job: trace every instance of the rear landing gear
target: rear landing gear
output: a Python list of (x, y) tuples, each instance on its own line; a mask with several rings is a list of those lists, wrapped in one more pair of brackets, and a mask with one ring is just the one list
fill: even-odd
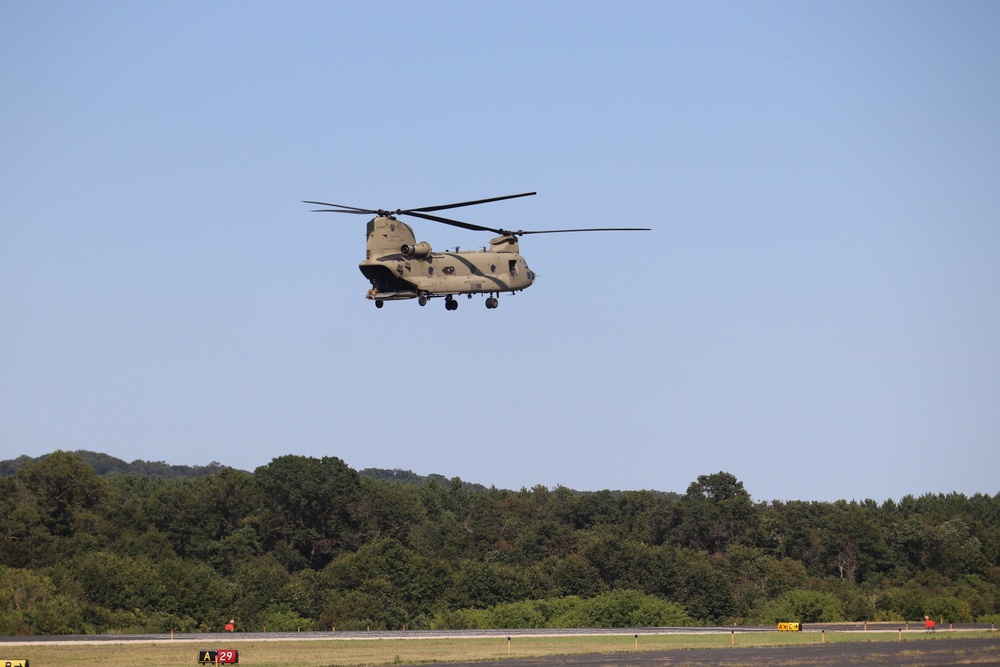
[(418, 298), (418, 304), (421, 306), (426, 306), (428, 300), (426, 296), (421, 294)]
[(384, 301), (380, 300), (376, 300), (375, 303), (376, 308), (381, 309), (384, 305)]

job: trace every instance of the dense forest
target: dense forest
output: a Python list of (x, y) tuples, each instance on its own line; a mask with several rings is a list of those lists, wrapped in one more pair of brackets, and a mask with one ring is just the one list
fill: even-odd
[(0, 634), (33, 634), (220, 630), (230, 617), (244, 630), (630, 626), (771, 623), (779, 621), (918, 620), (927, 613), (946, 622), (998, 621), (1000, 610), (1000, 495), (928, 495), (878, 502), (757, 502), (734, 476), (723, 471), (698, 477), (683, 494), (648, 491), (577, 492), (563, 487), (503, 490), (401, 471), (354, 471), (336, 457), (281, 456), (250, 473), (213, 464), (195, 469), (140, 462), (128, 464), (103, 455), (59, 451), (37, 459), (22, 458), (0, 464)]

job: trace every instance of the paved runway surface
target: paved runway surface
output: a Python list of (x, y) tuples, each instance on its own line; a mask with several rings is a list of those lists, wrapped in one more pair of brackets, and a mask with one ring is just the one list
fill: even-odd
[[(963, 638), (949, 632), (934, 638), (916, 642), (895, 642), (819, 643), (795, 646), (755, 648), (744, 647), (706, 648), (527, 658), (507, 658), (494, 662), (454, 663), (434, 663), (434, 667), (483, 667), (488, 664), (503, 667), (698, 667), (706, 666), (753, 667), (828, 667), (844, 665), (889, 665), (901, 667), (945, 667), (963, 665), (1000, 665), (1000, 635), (987, 638)], [(336, 639), (341, 640), (406, 638), (411, 639), (452, 636), (540, 636), (614, 634), (633, 634), (632, 630), (607, 629), (603, 630), (555, 630), (363, 632), (309, 633), (244, 633), (176, 634), (172, 641), (204, 643), (212, 638), (247, 641), (283, 641)], [(160, 642), (171, 639), (171, 635), (102, 635), (90, 636), (0, 637), (0, 646), (44, 644)], [(726, 633), (729, 628), (635, 628), (635, 634)], [(765, 631), (771, 628), (743, 628), (740, 633)], [(988, 625), (982, 628), (967, 627), (962, 629), (991, 629)], [(820, 627), (812, 626), (814, 632)]]
[(681, 667), (724, 666), (785, 667), (799, 666), (814, 667), (828, 667), (846, 665), (889, 665), (901, 667), (946, 667), (962, 665), (1000, 665), (1000, 638), (974, 639), (958, 638), (926, 641), (899, 645), (890, 643), (824, 644), (763, 648), (741, 648), (677, 650), (662, 652), (647, 652), (553, 657), (549, 658), (509, 659), (491, 663), (435, 663), (434, 667), (481, 667), (492, 664), (502, 667)]

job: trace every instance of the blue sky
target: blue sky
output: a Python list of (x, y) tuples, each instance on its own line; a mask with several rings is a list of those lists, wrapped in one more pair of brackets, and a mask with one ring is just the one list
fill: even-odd
[[(535, 486), (683, 491), (699, 475), (730, 471), (757, 500), (898, 499), (909, 493), (1000, 493), (1000, 5), (994, 2), (410, 2), (39, 2), (0, 3), (0, 196), (0, 446), (3, 458), (79, 449), (176, 464), (221, 463), (250, 470), (286, 453), (340, 457), (353, 467), (403, 468), (513, 489)], [(478, 298), (453, 311), (401, 301), (378, 310), (363, 297), (364, 217), (310, 214), (304, 199), (375, 208), (418, 207), (529, 191), (536, 196), (454, 211), (452, 217), (487, 226), (530, 229), (603, 226), (651, 226), (651, 233), (530, 236), (520, 249), (540, 279), (489, 311)], [(412, 219), (418, 237), (436, 247), (485, 245), (491, 236)]]

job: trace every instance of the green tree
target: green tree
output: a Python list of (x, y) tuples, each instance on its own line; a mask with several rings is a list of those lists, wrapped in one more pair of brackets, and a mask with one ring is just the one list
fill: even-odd
[(552, 598), (570, 596), (592, 597), (606, 590), (606, 586), (599, 571), (585, 558), (578, 554), (570, 554), (564, 558), (550, 557), (536, 564), (532, 569), (535, 590), (540, 596)]
[(275, 551), (275, 555), (291, 569), (306, 567), (321, 569), (339, 552), (354, 546), (357, 531), (351, 512), (353, 505), (359, 500), (360, 482), (357, 474), (336, 457), (315, 458), (289, 455), (273, 459), (268, 465), (258, 468), (254, 474), (255, 484), (266, 502), (260, 512), (260, 522), (265, 548), (286, 547)]
[(373, 610), (365, 611), (366, 617), (394, 629), (406, 625), (411, 628), (423, 617), (429, 618), (434, 604), (439, 601), (448, 584), (448, 573), (437, 561), (411, 551), (395, 540), (385, 539), (364, 545), (355, 553), (342, 555), (329, 564), (321, 573), (321, 579), (327, 583), (327, 590), (344, 593), (355, 592), (366, 597), (352, 599), (354, 604), (360, 600), (375, 607), (395, 609), (391, 617)]
[(110, 490), (106, 481), (96, 476), (91, 468), (77, 455), (61, 451), (57, 451), (22, 468), (18, 474), (23, 480), (26, 486), (36, 497), (41, 515), (42, 522), (51, 533), (60, 537), (69, 537), (79, 530), (92, 531), (97, 527), (96, 512), (109, 495)]
[(44, 525), (42, 512), (35, 496), (18, 476), (0, 477), (0, 564), (17, 568), (28, 568), (42, 566), (56, 562), (58, 558), (56, 551), (57, 538)]
[(733, 475), (723, 472), (710, 475), (702, 475), (688, 487), (686, 494), (679, 500), (680, 525), (678, 531), (683, 544), (698, 549), (704, 549), (712, 553), (720, 553), (731, 545), (748, 538), (754, 530), (756, 517), (750, 495)]
[(291, 578), (281, 563), (271, 553), (242, 563), (228, 580), (233, 590), (232, 609), (220, 614), (217, 619), (208, 619), (209, 629), (220, 630), (228, 618), (235, 618), (240, 626), (246, 629), (262, 627), (258, 618), (279, 596)]
[(639, 588), (641, 579), (645, 569), (644, 557), (645, 547), (631, 540), (622, 539), (610, 531), (600, 533), (590, 535), (588, 542), (583, 545), (582, 554), (599, 574), (606, 588), (611, 590)]
[(735, 610), (731, 585), (723, 571), (717, 570), (708, 554), (702, 551), (684, 548), (676, 548), (676, 565), (679, 578), (678, 585), (677, 600), (692, 617), (701, 621), (719, 625), (734, 616)]
[(72, 576), (81, 586), (87, 600), (112, 610), (153, 609), (166, 592), (168, 584), (159, 577), (155, 561), (145, 557), (136, 558), (108, 552), (92, 552), (80, 556), (65, 565), (65, 576)]
[(467, 560), (461, 562), (452, 579), (452, 585), (447, 594), (449, 605), (453, 608), (471, 607), (476, 608), (485, 608), (505, 603), (526, 599), (531, 589), (529, 574), (523, 569), (499, 563), (484, 563)]
[(21, 532), (19, 536), (35, 543), (25, 545), (32, 554), (31, 566), (49, 565), (76, 553), (102, 547), (101, 541), (109, 532), (102, 514), (102, 504), (110, 498), (110, 489), (105, 479), (96, 476), (90, 468), (77, 455), (61, 451), (57, 451), (22, 467), (15, 475), (15, 487), (20, 481), (28, 496), (14, 488), (15, 505), (12, 529)]
[(32, 622), (31, 617), (39, 608), (52, 600), (55, 595), (55, 587), (52, 581), (47, 577), (38, 576), (29, 570), (0, 566), (0, 634), (7, 635), (32, 634), (38, 633)]
[[(153, 610), (179, 618), (190, 617), (198, 623), (212, 627), (217, 619), (231, 615), (234, 601), (232, 588), (227, 581), (206, 563), (201, 561), (184, 560), (177, 558), (167, 558), (156, 563), (156, 576), (160, 585), (159, 599), (144, 605), (144, 609)], [(170, 628), (160, 628), (157, 632), (164, 632)]]
[(427, 514), (422, 504), (420, 494), (415, 485), (392, 482), (382, 482), (366, 477), (360, 477), (358, 499), (352, 507), (352, 516), (358, 526), (363, 541), (391, 538), (407, 544), (412, 530), (426, 520)]
[(878, 523), (871, 505), (866, 506), (853, 502), (838, 501), (829, 507), (824, 518), (821, 541), (827, 573), (832, 573), (840, 579), (855, 583), (863, 581), (871, 574), (886, 570), (891, 561), (883, 529)]

